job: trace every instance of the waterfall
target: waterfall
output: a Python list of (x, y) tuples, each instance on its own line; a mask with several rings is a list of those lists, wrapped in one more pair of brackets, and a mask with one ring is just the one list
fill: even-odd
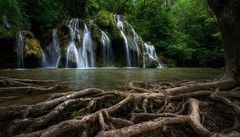
[[(98, 63), (100, 68), (102, 66), (110, 67), (116, 65), (116, 66), (135, 67), (135, 66), (139, 67), (142, 62), (143, 62), (143, 67), (156, 67), (157, 64), (159, 68), (162, 67), (157, 56), (154, 46), (145, 43), (141, 46), (138, 44), (142, 43), (142, 39), (138, 35), (130, 24), (125, 20), (123, 16), (119, 15), (114, 15), (115, 24), (119, 31), (120, 40), (122, 40), (120, 47), (116, 47), (112, 46), (110, 40), (108, 36), (105, 32), (98, 28), (95, 28), (95, 24), (90, 28), (87, 23), (85, 23), (79, 19), (74, 18), (64, 21), (64, 25), (68, 26), (69, 32), (68, 38), (69, 43), (60, 48), (60, 40), (66, 43), (66, 36), (62, 39), (58, 39), (57, 33), (61, 30), (54, 29), (52, 30), (51, 43), (43, 49), (40, 46), (40, 50), (42, 54), (42, 67), (50, 67), (55, 68), (59, 67), (60, 60), (64, 62), (66, 68), (86, 68), (95, 67)], [(19, 32), (17, 38), (17, 52), (18, 68), (24, 68), (24, 40), (21, 32)], [(119, 58), (115, 58), (115, 59), (120, 61), (114, 64), (114, 53), (117, 54)], [(91, 30), (95, 31), (97, 29), (97, 34), (92, 38)], [(115, 39), (114, 43), (118, 42), (119, 39)], [(96, 64), (96, 56), (99, 60)], [(100, 53), (95, 54), (95, 50)], [(120, 52), (113, 50), (119, 50), (121, 47)], [(64, 51), (65, 55), (61, 55)], [(65, 33), (65, 26), (63, 34)], [(119, 54), (124, 54), (122, 55), (118, 55)], [(63, 60), (64, 57), (65, 63)], [(92, 40), (96, 40), (95, 42)], [(142, 61), (138, 61), (141, 59)]]
[(61, 52), (58, 39), (57, 34), (57, 29), (53, 29), (52, 34), (52, 40), (51, 44), (47, 46), (45, 51), (41, 49), (43, 59), (42, 60), (42, 66), (45, 67), (52, 67), (57, 68), (59, 66), (59, 62), (61, 57), (61, 53), (59, 52)]
[(82, 46), (80, 50), (78, 51), (81, 53), (79, 57), (80, 57), (80, 67), (82, 68), (95, 67), (95, 58), (93, 46), (93, 42), (92, 40), (91, 33), (88, 28), (86, 24), (84, 24), (84, 31)]
[(18, 68), (24, 68), (24, 42), (21, 30), (18, 34), (17, 41), (17, 54)]
[(109, 38), (105, 32), (101, 30), (101, 48), (103, 59), (105, 65), (111, 66), (113, 55), (112, 51), (112, 47), (111, 42)]
[[(75, 67), (80, 68), (84, 68), (95, 67), (95, 55), (93, 47), (93, 41), (91, 36), (91, 32), (89, 30), (87, 25), (85, 23), (84, 26), (82, 41), (81, 40), (80, 32), (79, 31), (79, 19), (74, 18), (69, 21), (69, 23), (67, 22), (64, 23), (68, 23), (68, 25), (70, 32), (70, 42), (67, 49), (66, 60), (66, 67), (70, 68)], [(75, 40), (77, 40), (78, 46), (76, 46)]]
[(120, 31), (122, 37), (123, 37), (125, 44), (125, 51), (126, 57), (127, 67), (131, 67), (131, 58), (129, 46), (128, 40), (125, 34), (124, 33), (124, 27), (123, 23), (120, 18), (120, 15), (114, 15), (114, 19), (116, 24)]
[(72, 68), (76, 67), (78, 68), (80, 67), (79, 63), (80, 64), (78, 51), (74, 43), (74, 42), (71, 41), (67, 49), (66, 67), (68, 68)]
[(137, 50), (138, 56), (140, 55), (140, 50), (138, 44), (139, 37), (133, 28), (132, 29), (133, 35), (133, 39), (134, 45)]
[(134, 60), (138, 61), (136, 62), (139, 63), (140, 50), (138, 45), (138, 41), (140, 38), (139, 37), (133, 28), (131, 26), (132, 30), (133, 36), (133, 40), (132, 44), (133, 42), (133, 46), (137, 51), (137, 58), (134, 53)]
[(158, 62), (158, 68), (162, 68), (161, 64), (160, 63), (159, 59), (156, 53), (155, 48), (153, 45), (149, 45), (145, 43), (144, 43), (143, 47), (143, 51), (145, 55), (142, 57), (144, 58), (143, 61), (143, 65), (144, 69), (146, 66), (145, 61), (146, 63), (146, 54), (150, 59), (155, 60)]
[(68, 25), (70, 32), (70, 42), (67, 48), (66, 61), (66, 67), (69, 68), (75, 67), (79, 68), (80, 67), (79, 52), (75, 44), (75, 36), (77, 32), (78, 34), (78, 36), (79, 38), (80, 36), (78, 32), (79, 30), (79, 20), (75, 18), (74, 18), (70, 20)]

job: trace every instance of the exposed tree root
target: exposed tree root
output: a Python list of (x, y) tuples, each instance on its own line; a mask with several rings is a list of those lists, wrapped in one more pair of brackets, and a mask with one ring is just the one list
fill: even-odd
[(117, 90), (109, 91), (104, 91), (100, 89), (92, 88), (79, 91), (75, 91), (53, 94), (49, 100), (33, 105), (21, 105), (4, 107), (0, 108), (0, 136), (13, 137), (11, 136), (26, 137), (53, 137), (58, 136), (71, 137), (75, 136), (86, 137), (90, 137), (94, 136), (101, 137), (133, 137), (138, 136), (142, 137), (181, 136), (210, 136), (214, 137), (221, 136), (237, 136), (240, 132), (240, 100), (240, 93), (237, 88), (237, 82), (233, 80), (224, 80), (205, 83), (175, 82), (162, 82), (156, 83), (132, 82)]
[(14, 78), (0, 77), (0, 101), (4, 101), (13, 98), (15, 98), (23, 96), (32, 95), (36, 95), (53, 92), (61, 92), (69, 90), (66, 82), (60, 83), (56, 83), (55, 81), (47, 80), (38, 80), (20, 79)]

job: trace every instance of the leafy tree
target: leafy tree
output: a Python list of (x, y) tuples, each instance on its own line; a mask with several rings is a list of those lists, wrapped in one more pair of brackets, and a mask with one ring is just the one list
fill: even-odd
[(19, 28), (28, 28), (29, 26), (29, 22), (27, 18), (26, 18), (27, 16), (23, 9), (24, 3), (20, 0), (1, 0), (0, 3), (0, 16), (2, 24), (3, 24), (7, 27), (11, 28), (11, 27), (15, 26)]
[[(174, 4), (171, 10), (171, 12), (175, 19), (178, 33), (174, 33), (176, 39), (175, 39), (174, 43), (179, 43), (179, 41), (186, 43), (186, 47), (189, 48), (195, 49), (192, 54), (192, 58), (189, 60), (187, 64), (180, 64), (183, 66), (204, 66), (221, 67), (223, 64), (223, 54), (222, 45), (220, 40), (217, 34), (219, 34), (219, 29), (212, 12), (208, 8), (206, 1), (184, 0), (180, 0)], [(180, 39), (185, 38), (181, 36), (184, 35), (188, 37), (188, 39), (178, 40)], [(181, 60), (177, 60), (178, 62)]]
[(31, 22), (31, 27), (34, 29), (46, 29), (51, 28), (59, 22), (60, 12), (59, 5), (58, 1), (52, 0), (51, 1), (47, 0), (24, 0), (25, 3), (24, 8), (26, 10), (26, 14), (27, 14)]
[(165, 5), (164, 1), (160, 0), (147, 0), (149, 1), (143, 0), (138, 0), (140, 1), (135, 1), (133, 2), (135, 9), (128, 14), (127, 16), (140, 36), (146, 41), (151, 41), (153, 45), (155, 45), (158, 52), (160, 52), (164, 54), (166, 50), (165, 49), (166, 46), (171, 44), (173, 33), (174, 33), (175, 25), (174, 21), (171, 15)]

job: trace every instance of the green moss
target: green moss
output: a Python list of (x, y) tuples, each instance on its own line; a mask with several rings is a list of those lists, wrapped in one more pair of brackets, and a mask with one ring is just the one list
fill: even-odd
[(109, 28), (109, 27), (114, 25), (113, 14), (109, 12), (105, 11), (100, 11), (96, 16), (95, 20), (96, 24), (100, 26), (101, 28), (105, 28), (105, 29)]
[(73, 111), (71, 114), (72, 117), (75, 118), (78, 116), (78, 112), (77, 111)]
[(9, 29), (5, 27), (1, 24), (0, 25), (0, 38), (13, 39), (15, 38), (15, 32), (11, 29)]
[(101, 42), (101, 32), (99, 28), (96, 24), (91, 24), (90, 26), (93, 40), (97, 42)]
[(62, 45), (61, 43), (64, 54), (67, 52), (68, 45), (70, 44), (70, 40), (66, 39), (62, 41), (61, 40)]
[(121, 38), (122, 40), (122, 37), (118, 28), (114, 26), (113, 27), (110, 31), (110, 35), (111, 34), (109, 38), (112, 40), (118, 39)]
[(24, 30), (20, 31), (22, 32), (23, 37), (31, 39), (34, 39), (34, 36), (32, 32)]
[(57, 33), (58, 37), (62, 38), (63, 39), (69, 39), (70, 35), (69, 37), (69, 29), (66, 25), (62, 24), (58, 26), (57, 29), (58, 30)]
[(150, 66), (148, 67), (152, 68), (156, 68), (158, 66), (158, 62), (156, 60), (152, 60), (150, 63)]
[(24, 46), (25, 50), (24, 49), (25, 53), (25, 57), (33, 56), (38, 58), (39, 59), (43, 58), (42, 57), (40, 48), (40, 44), (38, 40), (37, 39), (33, 39), (25, 38), (24, 42)]

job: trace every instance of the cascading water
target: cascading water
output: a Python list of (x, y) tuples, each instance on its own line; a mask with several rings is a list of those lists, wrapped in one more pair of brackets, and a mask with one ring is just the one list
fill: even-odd
[(112, 61), (113, 55), (111, 42), (109, 38), (105, 32), (101, 30), (101, 43), (102, 43), (101, 47), (102, 45), (101, 49), (103, 58), (104, 64), (110, 66), (112, 65)]
[(17, 41), (17, 56), (18, 64), (18, 68), (24, 68), (24, 42), (21, 30), (18, 34)]
[(132, 44), (135, 49), (137, 52), (137, 58), (135, 53), (134, 55), (134, 60), (138, 61), (136, 62), (139, 63), (140, 50), (138, 45), (138, 41), (140, 38), (139, 37), (133, 28), (130, 26), (132, 28), (133, 38)]
[[(71, 68), (75, 67), (79, 68), (80, 66), (79, 53), (77, 47), (76, 49), (75, 40), (75, 36), (79, 29), (79, 20), (75, 18), (74, 18), (72, 19), (71, 19), (68, 26), (70, 31), (70, 42), (67, 49), (66, 60), (66, 66), (67, 68)], [(79, 37), (79, 34), (78, 35)]]
[(78, 28), (77, 24), (78, 26), (78, 19), (74, 18), (70, 20), (68, 24), (68, 25), (70, 32), (70, 42), (67, 48), (66, 61), (66, 66), (67, 68), (78, 67), (79, 65), (79, 56), (78, 51), (75, 45), (75, 41), (73, 40), (75, 40), (76, 30)]
[[(45, 49), (41, 49), (42, 57), (42, 67), (51, 67), (55, 68), (59, 67), (60, 60), (64, 62), (62, 58), (66, 59), (66, 68), (84, 68), (95, 67), (95, 64), (99, 64), (99, 67), (106, 66), (106, 67), (119, 66), (131, 67), (135, 66), (139, 67), (143, 62), (143, 67), (156, 67), (157, 65), (156, 61), (159, 63), (158, 67), (161, 68), (154, 46), (146, 44), (146, 43), (141, 46), (141, 50), (138, 45), (144, 41), (140, 38), (131, 25), (126, 22), (123, 16), (118, 15), (114, 15), (115, 24), (118, 28), (123, 45), (118, 46), (112, 45), (107, 33), (111, 36), (110, 32), (106, 33), (98, 28), (93, 22), (90, 30), (88, 27), (88, 25), (76, 18), (64, 21), (64, 25), (67, 25), (69, 29), (69, 43), (65, 48), (66, 37), (62, 37), (58, 39), (57, 35), (57, 31), (61, 31), (61, 34), (65, 34), (65, 27), (59, 28), (59, 30), (55, 29), (52, 32), (52, 41)], [(18, 58), (18, 68), (23, 68), (24, 64), (23, 37), (21, 32), (19, 32), (17, 39), (18, 46), (17, 50)], [(119, 38), (115, 39), (115, 35), (112, 42), (117, 44)], [(116, 60), (120, 62), (113, 63), (115, 54), (117, 56)], [(60, 48), (59, 40), (63, 42), (63, 48)], [(97, 34), (92, 36), (91, 31), (92, 30)], [(98, 59), (96, 62), (95, 51), (99, 52), (96, 54)], [(122, 55), (117, 55), (125, 52), (125, 57)], [(61, 55), (64, 51), (67, 55)], [(122, 50), (118, 48), (124, 48)], [(139, 61), (142, 58), (144, 60)], [(140, 57), (141, 54), (143, 57)], [(99, 35), (101, 36), (99, 39)]]
[[(138, 57), (140, 54), (140, 50), (138, 44), (138, 40), (140, 39), (138, 35), (130, 24), (126, 21), (123, 22), (127, 25), (127, 27), (131, 29), (133, 38), (132, 42), (133, 44), (132, 43), (133, 46), (132, 47), (136, 49), (134, 50), (137, 50)], [(130, 41), (129, 39), (128, 41)]]
[(146, 55), (151, 59), (157, 61), (158, 63), (158, 68), (162, 68), (161, 64), (160, 63), (159, 59), (156, 53), (155, 48), (153, 45), (149, 45), (145, 43), (144, 43), (143, 47), (143, 51), (145, 55), (143, 57), (143, 65), (144, 69), (146, 66), (145, 61), (146, 63)]
[(80, 50), (78, 51), (81, 53), (79, 57), (80, 57), (80, 67), (82, 68), (95, 67), (95, 56), (93, 47), (93, 43), (91, 35), (91, 33), (88, 28), (86, 24), (84, 24), (84, 31), (82, 46)]
[[(79, 68), (84, 68), (95, 67), (95, 55), (93, 47), (93, 41), (91, 35), (91, 33), (88, 28), (86, 24), (84, 24), (84, 28), (82, 40), (82, 44), (81, 42), (81, 38), (79, 30), (79, 19), (74, 18), (70, 20), (68, 25), (70, 32), (70, 44), (68, 45), (66, 59), (66, 67), (70, 68), (74, 67)], [(77, 36), (77, 44), (79, 46), (76, 46), (75, 40)]]
[(42, 60), (42, 66), (45, 67), (52, 67), (57, 68), (59, 66), (59, 62), (61, 57), (61, 53), (59, 52), (61, 52), (58, 39), (57, 34), (57, 29), (53, 29), (52, 34), (52, 41), (50, 45), (48, 45), (45, 51), (41, 49), (43, 59)]
[(129, 46), (127, 37), (126, 36), (124, 33), (124, 27), (123, 23), (120, 18), (120, 15), (114, 15), (114, 19), (116, 24), (120, 31), (122, 37), (123, 37), (125, 44), (125, 51), (126, 57), (127, 67), (131, 67), (131, 58)]
[(139, 37), (133, 28), (132, 29), (133, 35), (133, 39), (135, 47), (137, 49), (138, 57), (140, 54), (140, 50), (138, 44)]
[(79, 63), (80, 64), (78, 51), (74, 43), (75, 42), (70, 42), (70, 43), (67, 49), (67, 56), (66, 61), (67, 59), (66, 66), (68, 68), (72, 68), (76, 67), (78, 68), (80, 67)]

